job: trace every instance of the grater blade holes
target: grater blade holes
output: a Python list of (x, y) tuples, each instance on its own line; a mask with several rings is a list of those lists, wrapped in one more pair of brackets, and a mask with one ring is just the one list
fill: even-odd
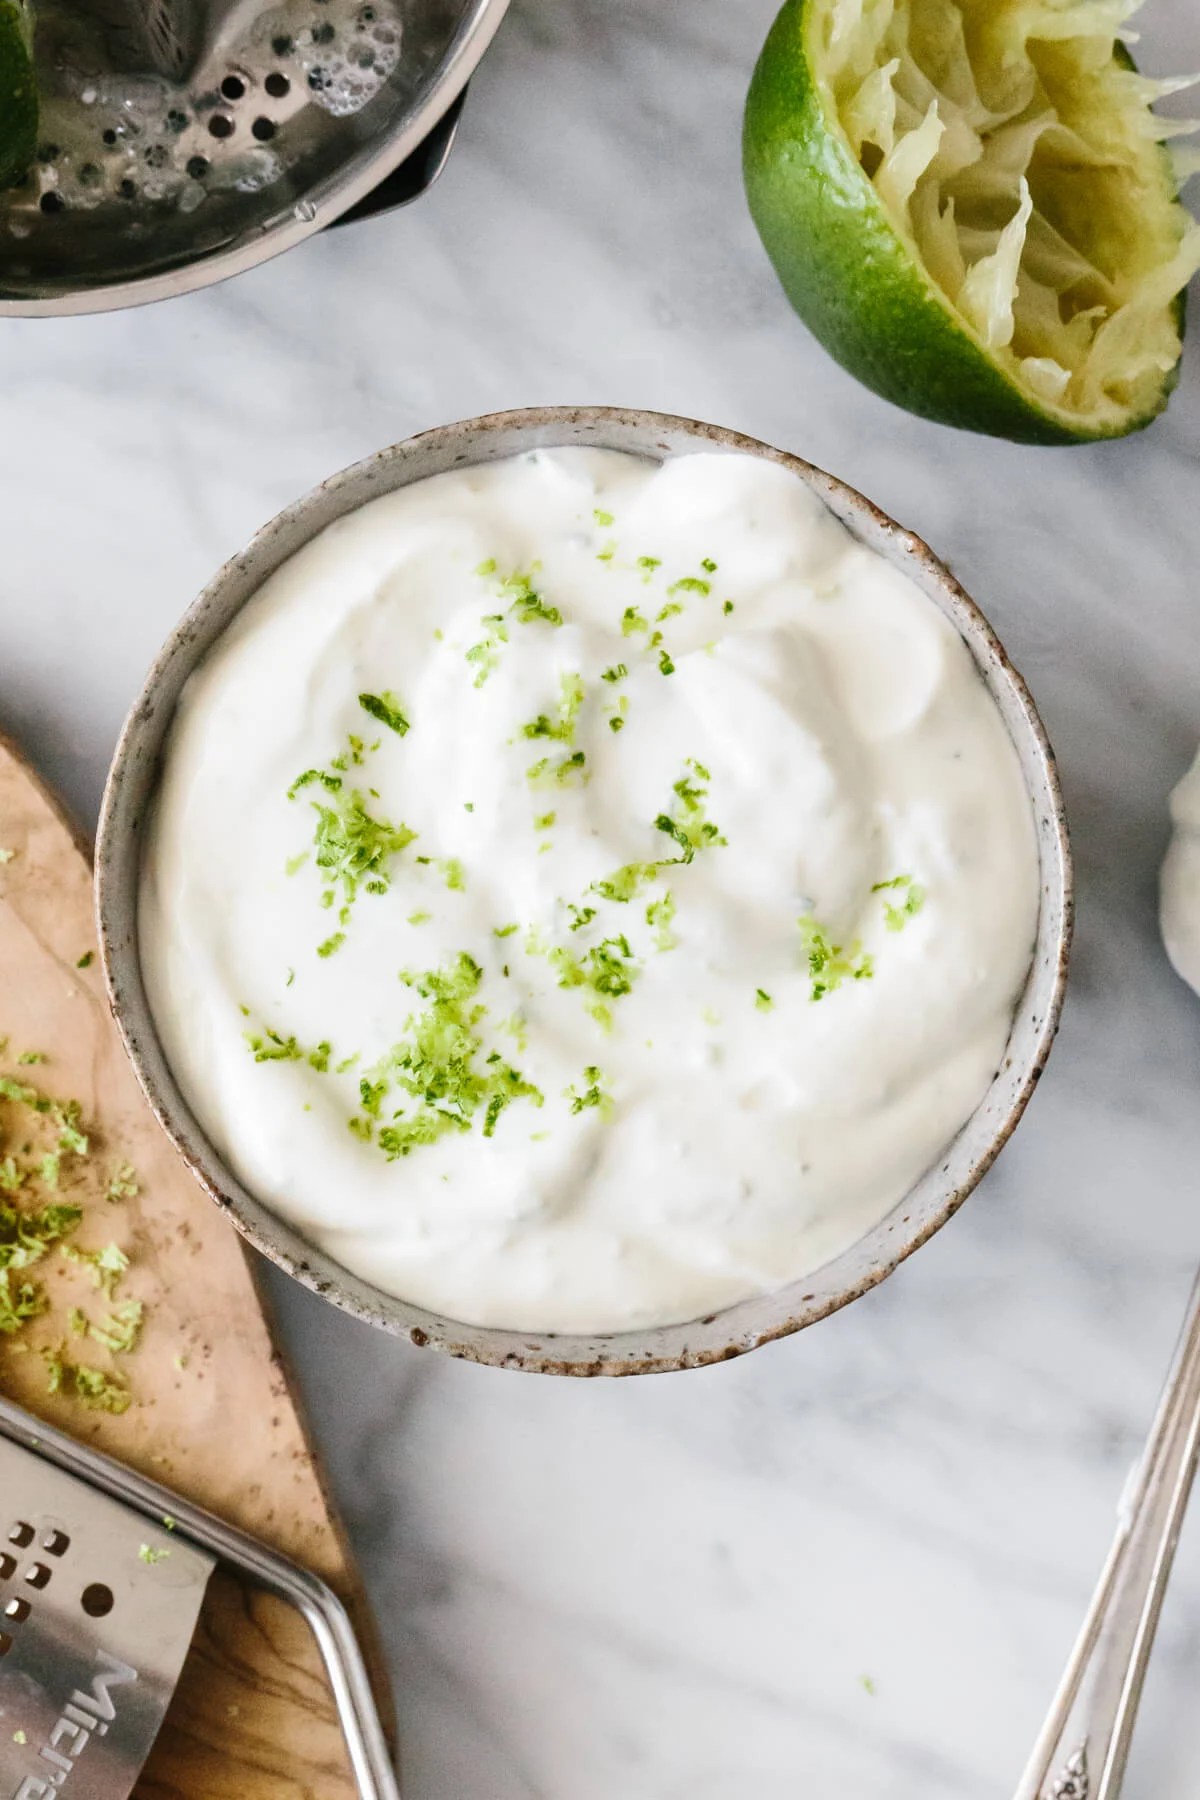
[(0, 1629), (0, 1659), (3, 1659), (14, 1646), (14, 1640), (11, 1635)]
[(82, 1609), (87, 1616), (94, 1618), (102, 1618), (110, 1613), (114, 1604), (114, 1597), (110, 1588), (101, 1583), (93, 1583), (84, 1589), (80, 1602)]
[[(70, 1546), (70, 1536), (65, 1532), (56, 1528), (46, 1533), (42, 1541), (42, 1547), (48, 1554), (57, 1558), (62, 1556)], [(23, 1544), (31, 1541), (32, 1535), (31, 1531), (31, 1538), (22, 1540)]]
[(15, 1573), (17, 1566), (17, 1559), (8, 1552), (0, 1552), (0, 1581), (9, 1581)]
[(32, 1609), (31, 1604), (26, 1598), (15, 1596), (6, 1603), (0, 1611), (0, 1616), (11, 1623), (18, 1624), (23, 1623), (29, 1616)]
[(25, 1584), (39, 1591), (47, 1587), (51, 1579), (52, 1570), (46, 1565), (36, 1561), (29, 1567), (24, 1576)]
[(7, 1541), (19, 1549), (26, 1548), (33, 1542), (35, 1535), (34, 1527), (26, 1521), (17, 1521), (10, 1530)]

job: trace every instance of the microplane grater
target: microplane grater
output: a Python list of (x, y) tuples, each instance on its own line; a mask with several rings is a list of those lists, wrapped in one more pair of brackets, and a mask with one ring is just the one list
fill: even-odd
[(156, 1529), (126, 1507), (18, 1445), (0, 1439), (0, 1795), (3, 1800), (48, 1800), (53, 1794), (89, 1796), (96, 1800), (125, 1800), (149, 1754), (182, 1669), (216, 1557), (178, 1540), (161, 1523)]
[(341, 1602), (319, 1578), (151, 1481), (31, 1418), (0, 1397), (0, 1800), (128, 1800), (161, 1725), (181, 1674), (212, 1572), (223, 1563), (300, 1609), (317, 1638), (362, 1800), (399, 1800), (399, 1791), (359, 1646)]

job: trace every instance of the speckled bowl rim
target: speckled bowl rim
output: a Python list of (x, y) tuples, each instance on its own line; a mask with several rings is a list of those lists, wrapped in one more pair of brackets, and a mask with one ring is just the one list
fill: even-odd
[[(531, 1372), (582, 1375), (653, 1373), (694, 1368), (733, 1357), (812, 1324), (875, 1287), (953, 1215), (986, 1172), (1015, 1129), (1045, 1066), (1061, 1016), (1072, 928), (1073, 885), (1065, 812), (1052, 749), (1029, 692), (984, 616), (930, 549), (846, 484), (794, 456), (727, 429), (664, 414), (605, 407), (536, 407), (463, 421), (424, 432), (343, 470), (278, 515), (218, 572), (171, 633), (123, 727), (104, 793), (96, 858), (99, 939), (110, 1004), (135, 1074), (158, 1120), (201, 1185), (254, 1247), (317, 1294), (373, 1326), (466, 1359)], [(752, 454), (794, 472), (867, 545), (914, 580), (962, 635), (1014, 742), (1033, 809), (1041, 868), (1041, 899), (1034, 957), (1003, 1061), (978, 1108), (937, 1162), (898, 1205), (859, 1241), (803, 1280), (686, 1323), (609, 1334), (550, 1334), (466, 1325), (390, 1296), (338, 1265), (241, 1184), (209, 1141), (179, 1091), (160, 1044), (142, 981), (136, 927), (142, 834), (175, 704), (186, 678), (244, 605), (278, 567), (331, 522), (372, 499), (433, 474), (537, 448), (573, 445), (621, 450), (658, 460), (696, 450)]]

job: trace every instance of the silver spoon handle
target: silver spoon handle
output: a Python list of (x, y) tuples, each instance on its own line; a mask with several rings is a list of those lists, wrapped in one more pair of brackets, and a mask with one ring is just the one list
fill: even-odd
[(1014, 1800), (1115, 1800), (1121, 1788), (1146, 1670), (1200, 1450), (1200, 1276), (1193, 1287), (1182, 1333), (1146, 1446), (1127, 1483), (1118, 1508), (1118, 1527), (1082, 1628)]

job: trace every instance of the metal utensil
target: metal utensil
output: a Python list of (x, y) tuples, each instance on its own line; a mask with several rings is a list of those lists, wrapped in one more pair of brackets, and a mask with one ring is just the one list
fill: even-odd
[(190, 72), (198, 55), (207, 21), (215, 11), (219, 17), (235, 0), (223, 0), (217, 7), (204, 0), (77, 0), (78, 11), (93, 16), (103, 29), (103, 40), (115, 68), (162, 74), (177, 79)]
[(36, 316), (106, 310), (189, 291), (262, 262), (376, 196), (377, 209), (411, 200), (441, 172), (451, 133), (443, 128), (507, 9), (508, 0), (40, 0), (35, 48), (42, 118), (37, 159), (21, 186), (0, 194), (0, 315)]
[(0, 1398), (0, 1800), (127, 1800), (149, 1753), (178, 1680), (210, 1577), (224, 1563), (301, 1610), (319, 1644), (363, 1800), (400, 1800), (362, 1657), (344, 1609), (326, 1583), (256, 1541), (135, 1473), (33, 1419)]
[[(1064, 809), (1052, 753), (1028, 691), (981, 613), (929, 549), (845, 484), (796, 457), (729, 430), (664, 414), (599, 407), (539, 407), (436, 428), (346, 469), (283, 512), (221, 570), (170, 635), (127, 719), (106, 786), (96, 856), (99, 933), (110, 1002), (134, 1070), (157, 1117), (202, 1185), (257, 1248), (328, 1301), (413, 1342), (503, 1367), (582, 1376), (645, 1373), (701, 1366), (736, 1355), (808, 1325), (871, 1289), (932, 1235), (966, 1199), (1015, 1129), (1050, 1052), (1062, 1004), (1072, 920), (1072, 881)], [(1001, 1064), (973, 1116), (905, 1198), (862, 1238), (803, 1279), (687, 1323), (609, 1334), (539, 1334), (463, 1324), (392, 1296), (339, 1266), (242, 1185), (192, 1115), (166, 1061), (142, 982), (136, 927), (141, 848), (165, 738), (179, 694), (192, 670), (274, 571), (328, 525), (365, 503), (431, 475), (543, 447), (576, 445), (625, 451), (657, 461), (694, 452), (752, 455), (791, 471), (862, 542), (914, 581), (961, 636), (1011, 738), (1030, 800), (1038, 842), (1042, 894), (1032, 963)]]
[(1014, 1800), (1115, 1800), (1121, 1789), (1148, 1662), (1200, 1452), (1200, 1276), (1191, 1293), (1183, 1330), (1145, 1448), (1129, 1479), (1118, 1507), (1118, 1527), (1082, 1628)]

